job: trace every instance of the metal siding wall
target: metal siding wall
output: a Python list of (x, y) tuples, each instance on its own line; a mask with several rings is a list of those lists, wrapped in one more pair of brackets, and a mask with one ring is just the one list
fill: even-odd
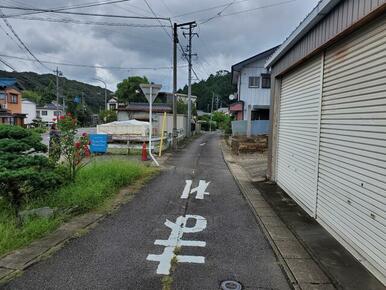
[(293, 65), (308, 55), (334, 37), (368, 14), (382, 5), (386, 4), (386, 0), (345, 0), (340, 3), (303, 38), (273, 66), (274, 75), (279, 74)]
[(277, 183), (290, 194), (293, 198), (299, 202), (302, 206), (310, 215), (314, 215), (314, 211), (316, 199), (316, 184), (318, 141), (319, 133), (321, 85), (321, 57), (319, 56), (298, 69), (283, 77), (281, 89), (280, 109), (280, 116), (278, 128), (278, 144), (277, 167)]
[(317, 218), (331, 229), (333, 234), (354, 250), (353, 254), (362, 256), (361, 260), (382, 282), (386, 283), (386, 124), (386, 21), (385, 17), (361, 31), (326, 52), (324, 71), (319, 166)]

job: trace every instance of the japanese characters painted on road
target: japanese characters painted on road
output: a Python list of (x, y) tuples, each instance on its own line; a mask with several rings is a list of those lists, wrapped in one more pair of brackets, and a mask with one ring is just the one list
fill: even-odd
[(209, 195), (209, 192), (206, 192), (206, 190), (210, 182), (206, 182), (205, 180), (201, 180), (199, 181), (199, 185), (195, 188), (191, 189), (192, 184), (192, 180), (186, 180), (186, 184), (183, 192), (181, 196), (181, 199), (187, 199), (189, 196), (189, 194), (192, 194), (196, 192), (196, 199), (204, 199), (204, 195)]
[[(146, 260), (159, 262), (156, 273), (162, 275), (169, 275), (170, 273), (171, 263), (174, 256), (176, 257), (178, 263), (196, 263), (201, 264), (205, 263), (205, 257), (201, 256), (181, 255), (175, 255), (174, 250), (178, 247), (205, 247), (207, 242), (201, 241), (182, 240), (183, 234), (186, 233), (195, 233), (203, 231), (207, 227), (207, 222), (205, 218), (197, 215), (188, 215), (184, 216), (181, 216), (177, 218), (175, 223), (168, 220), (166, 220), (165, 225), (172, 230), (168, 240), (156, 240), (153, 244), (158, 245), (165, 246), (163, 253), (158, 255), (156, 254), (149, 254)], [(196, 220), (195, 221), (194, 225), (190, 227), (187, 226), (187, 221), (190, 219)]]

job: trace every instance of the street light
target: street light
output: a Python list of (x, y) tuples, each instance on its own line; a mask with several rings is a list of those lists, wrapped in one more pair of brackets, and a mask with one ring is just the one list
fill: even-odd
[(103, 83), (105, 87), (105, 110), (107, 110), (107, 87), (106, 82), (100, 79), (96, 78), (93, 79), (99, 81)]
[(162, 85), (158, 84), (140, 84), (140, 87), (145, 96), (149, 103), (149, 154), (157, 166), (159, 166), (159, 164), (152, 154), (151, 150), (152, 146), (152, 104), (154, 101), (158, 93), (161, 89)]

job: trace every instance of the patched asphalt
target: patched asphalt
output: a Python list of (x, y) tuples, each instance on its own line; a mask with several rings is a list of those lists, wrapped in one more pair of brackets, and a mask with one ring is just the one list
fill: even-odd
[[(178, 263), (172, 274), (173, 280), (172, 289), (212, 290), (219, 289), (223, 280), (238, 280), (247, 289), (290, 289), (290, 288), (273, 252), (258, 225), (247, 203), (236, 184), (223, 159), (219, 144), (220, 136), (214, 133), (202, 135), (167, 161), (168, 168), (139, 191), (132, 201), (122, 206), (117, 212), (103, 220), (100, 224), (87, 234), (70, 242), (62, 249), (49, 258), (27, 269), (22, 275), (2, 287), (6, 289), (162, 289), (161, 276), (156, 273), (158, 262), (145, 260), (148, 254), (161, 254), (165, 246), (154, 245), (154, 241), (158, 239), (167, 240), (170, 234), (170, 229), (164, 225), (166, 219), (173, 221), (184, 214), (203, 216), (207, 221), (207, 228), (200, 232), (184, 234), (183, 240), (206, 241), (206, 247), (182, 247), (179, 255), (204, 256), (205, 264), (185, 263)], [(193, 193), (188, 200), (180, 199), (187, 179), (193, 180), (192, 188), (197, 186), (200, 180), (210, 181), (204, 200), (197, 200)]]

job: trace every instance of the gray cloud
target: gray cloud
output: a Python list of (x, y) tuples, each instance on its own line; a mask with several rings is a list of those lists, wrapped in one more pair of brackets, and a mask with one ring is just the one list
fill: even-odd
[[(160, 28), (110, 27), (9, 19), (10, 22), (23, 40), (40, 59), (54, 61), (106, 66), (139, 67), (160, 67), (171, 65), (171, 41), (168, 35)], [(247, 1), (237, 1), (222, 13), (225, 15), (244, 10), (252, 10), (246, 13), (224, 16), (219, 16), (208, 22), (200, 25), (195, 29), (201, 37), (193, 39), (193, 50), (199, 54), (195, 61), (194, 68), (200, 78), (206, 78), (209, 74), (221, 69), (230, 70), (231, 65), (259, 52), (281, 43), (316, 4), (319, 0), (299, 0), (260, 10), (253, 10), (254, 8), (284, 2), (281, 0), (251, 0)], [(165, 90), (171, 90), (171, 70), (105, 70), (89, 68), (61, 67), (60, 68), (68, 78), (99, 84), (91, 79), (97, 77), (104, 78), (108, 83), (110, 89), (115, 89), (116, 83), (129, 75), (147, 75), (152, 81), (162, 83)], [(170, 17), (230, 2), (225, 0), (197, 0), (193, 1), (169, 0), (147, 0), (159, 16)], [(115, 14), (136, 15), (152, 15), (142, 0), (133, 0), (125, 3), (96, 7), (81, 11)], [(46, 8), (83, 4), (91, 1), (71, 1), (45, 0), (22, 1), (4, 1), (10, 4)], [(154, 20), (145, 20), (105, 19), (71, 16), (39, 14), (35, 17), (46, 17), (59, 19), (70, 18), (83, 20), (152, 24), (159, 24)], [(3, 54), (25, 57), (26, 55), (0, 29), (0, 49)], [(195, 20), (199, 23), (217, 14), (222, 8), (218, 8), (171, 19), (180, 23)], [(48, 71), (36, 63), (11, 59), (6, 60), (21, 71), (35, 71), (41, 73)], [(178, 76), (179, 88), (187, 82), (187, 68), (181, 68)], [(186, 46), (186, 40), (180, 31), (181, 45)], [(180, 55), (179, 65), (187, 64)], [(16, 12), (4, 9), (5, 14)], [(3, 29), (7, 29), (1, 20), (0, 25)], [(171, 33), (171, 28), (166, 29)], [(54, 69), (55, 65), (49, 65)]]

